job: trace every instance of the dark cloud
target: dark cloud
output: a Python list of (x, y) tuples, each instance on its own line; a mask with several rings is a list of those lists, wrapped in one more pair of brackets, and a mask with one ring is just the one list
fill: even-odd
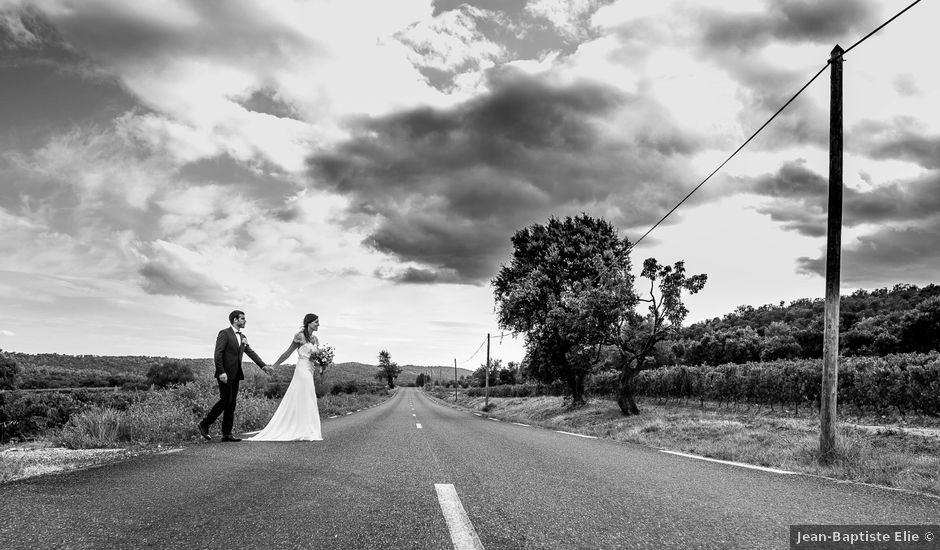
[[(766, 57), (765, 45), (782, 42), (819, 44), (818, 68), (824, 67), (832, 47), (838, 42), (845, 43), (861, 37), (878, 23), (876, 6), (872, 1), (842, 0), (823, 2), (807, 0), (766, 1), (767, 9), (760, 13), (743, 14), (700, 8), (693, 13), (702, 29), (699, 57), (714, 62), (745, 88), (740, 97), (746, 104), (740, 115), (742, 127), (757, 129), (804, 85), (813, 73), (806, 70), (779, 69), (777, 63)], [(819, 104), (805, 94), (791, 104), (778, 117), (753, 143), (753, 147), (770, 150), (791, 145), (815, 144), (825, 146), (828, 142), (828, 105)]]
[(832, 46), (838, 42), (861, 37), (861, 31), (870, 31), (875, 23), (876, 10), (874, 2), (854, 0), (831, 0), (824, 2), (809, 0), (766, 1), (767, 10), (761, 14), (742, 15), (719, 11), (701, 10), (699, 20), (704, 26), (703, 38), (705, 47), (716, 50), (734, 50), (746, 52), (758, 49), (773, 41), (798, 42), (815, 42)]
[(500, 11), (515, 15), (523, 12), (528, 0), (433, 0), (432, 5), (434, 9), (433, 14), (435, 17), (445, 12), (458, 9), (466, 5), (481, 9), (493, 11)]
[(848, 134), (851, 138), (850, 143), (853, 149), (879, 160), (897, 160), (913, 162), (927, 169), (940, 169), (940, 136), (919, 134), (920, 124), (916, 119), (900, 118), (887, 123), (875, 121), (865, 121), (852, 128)]
[(296, 51), (309, 51), (317, 48), (305, 36), (275, 20), (263, 7), (241, 2), (207, 2), (200, 0), (190, 0), (178, 8), (186, 13), (186, 17), (172, 17), (156, 18), (130, 4), (113, 5), (107, 2), (88, 3), (79, 10), (60, 10), (46, 14), (70, 43), (81, 44), (85, 52), (97, 59), (110, 63), (133, 62), (186, 52), (199, 52), (208, 57), (236, 60), (240, 63), (248, 62), (260, 67), (277, 66), (270, 61), (278, 61)]
[[(528, 76), (511, 73), (493, 73), (490, 82), (491, 92), (448, 110), (425, 108), (357, 122), (353, 138), (328, 153), (314, 154), (308, 161), (313, 182), (351, 198), (350, 216), (374, 216), (378, 224), (366, 244), (405, 261), (413, 261), (441, 276), (406, 272), (407, 281), (453, 280), (477, 284), (490, 278), (508, 253), (510, 236), (518, 229), (553, 215), (572, 215), (585, 211), (608, 217), (614, 222), (631, 228), (657, 220), (689, 183), (685, 158), (701, 146), (697, 139), (683, 134), (659, 106), (647, 98), (624, 94), (596, 84), (548, 85)], [(627, 113), (632, 123), (614, 138), (610, 137), (609, 119)]]
[(374, 274), (379, 278), (389, 280), (402, 284), (433, 284), (452, 283), (461, 282), (455, 272), (446, 270), (419, 269), (417, 268), (407, 268), (399, 272), (389, 273), (378, 270)]
[[(864, 192), (846, 185), (843, 189), (843, 224), (850, 227), (865, 224), (892, 223), (916, 223), (930, 218), (940, 211), (940, 171), (933, 171), (918, 177), (896, 182), (874, 182), (877, 186)], [(828, 204), (828, 179), (810, 170), (803, 161), (785, 163), (777, 173), (756, 178), (749, 190), (774, 199), (768, 206), (762, 207), (757, 211), (770, 215), (773, 220), (782, 223), (784, 227), (809, 236), (824, 236)]]
[[(918, 177), (892, 182), (872, 182), (880, 185), (864, 191), (849, 187), (843, 189), (843, 227), (874, 225), (879, 227), (852, 242), (843, 241), (842, 262), (842, 282), (862, 286), (881, 285), (885, 280), (904, 281), (913, 283), (934, 282), (940, 266), (940, 220), (940, 170), (934, 170)], [(757, 209), (785, 228), (812, 237), (825, 237), (827, 230), (828, 208), (828, 180), (811, 170), (802, 161), (786, 164), (775, 174), (757, 178), (749, 189), (772, 199), (769, 205)], [(797, 272), (823, 276), (825, 272), (825, 255), (818, 257), (800, 257), (797, 262)]]
[(142, 277), (141, 288), (149, 294), (160, 295), (177, 296), (212, 305), (224, 305), (231, 302), (231, 291), (224, 288), (214, 279), (191, 269), (170, 257), (164, 257), (146, 262), (139, 270), (138, 274)]
[(28, 11), (6, 13), (6, 24), (0, 24), (0, 82), (0, 125), (3, 129), (0, 139), (0, 145), (5, 149), (31, 148), (39, 146), (63, 128), (109, 124), (112, 119), (136, 107), (137, 102), (116, 79), (108, 76), (88, 59), (71, 49), (51, 23), (38, 12)]
[(247, 99), (239, 102), (240, 105), (251, 111), (270, 115), (281, 118), (299, 119), (299, 117), (294, 107), (280, 98), (276, 90), (268, 88), (255, 90)]
[[(936, 282), (940, 264), (940, 249), (937, 245), (940, 240), (940, 218), (935, 218), (920, 226), (904, 228), (886, 227), (859, 238), (856, 242), (844, 242), (841, 257), (841, 279), (844, 284), (862, 287), (883, 285), (885, 280), (921, 284)], [(815, 258), (803, 257), (798, 260), (798, 272), (825, 276), (825, 255)]]
[(754, 185), (754, 190), (760, 194), (778, 198), (785, 198), (816, 199), (826, 196), (828, 191), (828, 180), (808, 168), (804, 160), (784, 163), (776, 174), (758, 177)]

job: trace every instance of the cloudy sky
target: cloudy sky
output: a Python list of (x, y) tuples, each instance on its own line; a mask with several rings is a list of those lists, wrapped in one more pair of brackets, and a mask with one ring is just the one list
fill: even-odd
[[(251, 342), (268, 362), (284, 350), (306, 311), (321, 315), (321, 340), (336, 347), (336, 360), (374, 363), (383, 348), (399, 363), (477, 366), (485, 352), (471, 358), (489, 331), (497, 335), (491, 280), (510, 254), (512, 233), (528, 225), (583, 212), (607, 218), (634, 241), (731, 153), (826, 62), (835, 43), (846, 48), (911, 2), (882, 0), (678, 0), (341, 0), (264, 2), (243, 0), (0, 0), (0, 348), (11, 351), (207, 357), (230, 309), (246, 310)], [(932, 283), (940, 279), (940, 80), (931, 52), (940, 51), (940, 2), (926, 0), (845, 56), (843, 290)], [(822, 297), (828, 164), (828, 71), (752, 143), (633, 251), (635, 265), (652, 256), (710, 276), (705, 291), (689, 300), (692, 321), (726, 314), (738, 306)], [(521, 360), (522, 340), (493, 339), (493, 357)]]

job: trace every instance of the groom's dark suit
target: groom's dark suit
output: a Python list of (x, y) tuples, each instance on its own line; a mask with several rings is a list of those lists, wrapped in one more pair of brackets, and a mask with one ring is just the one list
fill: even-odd
[[(260, 367), (266, 367), (262, 359), (252, 350), (243, 334), (237, 333), (230, 327), (220, 331), (217, 337), (214, 354), (215, 372), (220, 392), (220, 399), (207, 414), (201, 424), (207, 429), (221, 414), (223, 418), (221, 425), (223, 437), (231, 437), (234, 421), (234, 413), (239, 382), (245, 378), (242, 369), (242, 360), (245, 353)], [(223, 373), (227, 375), (227, 382), (218, 380)]]

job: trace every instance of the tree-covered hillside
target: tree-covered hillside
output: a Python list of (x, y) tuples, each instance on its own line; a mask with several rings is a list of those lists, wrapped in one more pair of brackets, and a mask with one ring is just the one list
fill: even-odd
[[(706, 364), (741, 363), (749, 361), (800, 358), (820, 358), (822, 354), (824, 299), (798, 299), (787, 305), (741, 306), (723, 317), (700, 322), (683, 329), (680, 340), (662, 348), (657, 359), (664, 363)], [(932, 284), (922, 288), (913, 285), (899, 284), (890, 289), (859, 290), (842, 298), (840, 305), (840, 354), (851, 356), (881, 356), (894, 353), (925, 352), (940, 349), (940, 286)]]

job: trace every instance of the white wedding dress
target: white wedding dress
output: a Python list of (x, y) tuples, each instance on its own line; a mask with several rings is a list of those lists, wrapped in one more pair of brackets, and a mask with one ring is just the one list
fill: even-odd
[(307, 342), (298, 348), (298, 359), (292, 379), (276, 411), (264, 429), (246, 440), (251, 441), (322, 441), (321, 426), (315, 389), (313, 373), (316, 368), (310, 357), (316, 348), (315, 344)]

